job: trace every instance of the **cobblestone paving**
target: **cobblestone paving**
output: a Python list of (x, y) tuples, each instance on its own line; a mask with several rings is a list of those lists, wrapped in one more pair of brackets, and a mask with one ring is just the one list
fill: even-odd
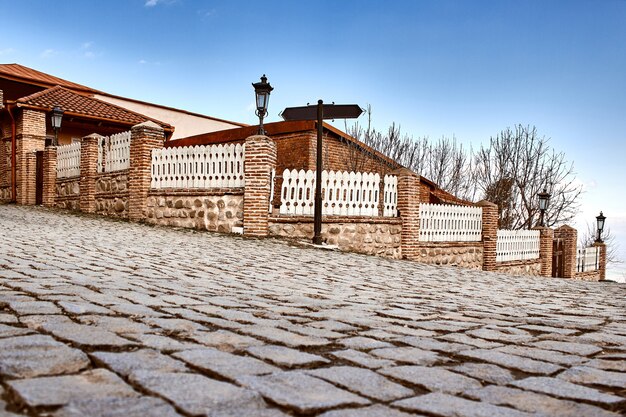
[(522, 278), (291, 246), (276, 240), (256, 240), (148, 226), (32, 208), (0, 204), (0, 417), (23, 415), (114, 417), (187, 416), (322, 416), (326, 417), (411, 416), (614, 416), (626, 414), (626, 286), (612, 283), (592, 283), (540, 278)]

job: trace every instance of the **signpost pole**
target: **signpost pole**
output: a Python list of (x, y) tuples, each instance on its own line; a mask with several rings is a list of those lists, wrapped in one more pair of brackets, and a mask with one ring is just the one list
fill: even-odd
[(317, 141), (316, 164), (316, 182), (314, 206), (314, 231), (313, 244), (320, 245), (322, 244), (321, 230), (322, 228), (322, 172), (323, 168), (322, 159), (323, 148), (322, 144), (323, 136), (323, 102), (320, 98), (317, 105)]

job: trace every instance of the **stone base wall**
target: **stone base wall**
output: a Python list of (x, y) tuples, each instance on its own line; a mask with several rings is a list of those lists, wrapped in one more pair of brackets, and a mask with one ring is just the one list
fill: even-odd
[(80, 188), (80, 177), (71, 177), (73, 178), (56, 179), (56, 191), (55, 206), (59, 208), (73, 210), (79, 210), (80, 206), (79, 204)]
[(4, 187), (0, 188), (0, 201), (10, 201), (11, 199), (11, 187)]
[[(321, 235), (326, 243), (337, 246), (342, 250), (397, 259), (401, 258), (401, 237), (402, 221), (397, 219), (350, 217), (336, 217), (323, 219)], [(269, 233), (273, 236), (302, 239), (313, 239), (313, 217), (288, 217), (282, 216), (269, 218)]]
[(420, 242), (419, 257), (415, 259), (411, 259), (421, 263), (439, 265), (455, 266), (472, 269), (482, 269), (483, 263), (483, 248), (481, 242), (471, 243), (461, 243), (457, 242), (445, 243)]
[(226, 192), (218, 190), (203, 190), (197, 193), (153, 192), (149, 194), (147, 204), (147, 215), (146, 222), (150, 224), (190, 228), (226, 233), (232, 233), (234, 227), (243, 227), (243, 189), (233, 189)]
[(541, 263), (540, 259), (534, 259), (532, 260), (513, 261), (503, 262), (498, 262), (496, 265), (496, 271), (510, 275), (517, 276), (541, 276)]
[(600, 275), (600, 271), (589, 271), (587, 272), (579, 272), (575, 273), (573, 279), (587, 281), (599, 281), (601, 280)]
[(126, 218), (128, 217), (128, 170), (118, 172), (98, 174), (96, 178), (96, 191), (95, 195), (96, 209), (96, 213), (113, 217)]

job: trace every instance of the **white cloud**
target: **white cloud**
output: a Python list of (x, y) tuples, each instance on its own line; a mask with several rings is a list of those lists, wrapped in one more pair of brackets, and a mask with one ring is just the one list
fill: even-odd
[(153, 7), (157, 5), (159, 1), (160, 0), (147, 0), (145, 4), (145, 7)]
[(4, 49), (0, 49), (0, 56), (4, 55), (8, 55), (14, 52), (14, 49), (12, 48), (6, 48)]
[(58, 54), (58, 51), (55, 50), (50, 48), (43, 51), (40, 55), (40, 57), (45, 59), (50, 58)]
[(81, 49), (90, 49), (93, 45), (94, 43), (90, 41), (86, 42), (83, 42), (81, 45)]
[(141, 59), (137, 62), (142, 65), (148, 64), (147, 63), (147, 61), (143, 59)]

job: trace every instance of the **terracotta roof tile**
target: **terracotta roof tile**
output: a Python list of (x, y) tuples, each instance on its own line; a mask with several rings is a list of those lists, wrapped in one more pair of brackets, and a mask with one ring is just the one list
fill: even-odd
[(92, 93), (98, 93), (99, 91), (86, 86), (65, 80), (15, 63), (11, 64), (0, 64), (0, 76), (5, 76), (14, 80), (19, 81), (36, 83), (46, 87), (56, 86), (57, 85), (74, 90)]
[(66, 112), (72, 113), (79, 116), (85, 116), (91, 118), (113, 121), (131, 125), (138, 124), (150, 120), (169, 130), (172, 127), (168, 124), (148, 117), (112, 104), (90, 97), (84, 96), (69, 90), (61, 86), (56, 86), (19, 99), (17, 100), (18, 106), (30, 106), (38, 108), (52, 109), (53, 107), (58, 106)]

